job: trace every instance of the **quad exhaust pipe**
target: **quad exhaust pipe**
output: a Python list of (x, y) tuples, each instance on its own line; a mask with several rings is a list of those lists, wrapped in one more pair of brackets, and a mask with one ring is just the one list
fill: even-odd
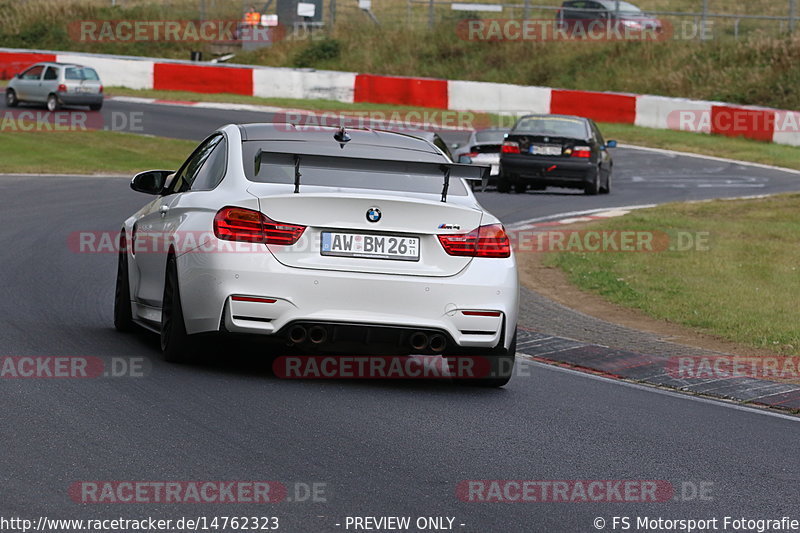
[(319, 345), (323, 343), (327, 340), (328, 334), (327, 330), (323, 327), (318, 325), (310, 328), (308, 332), (308, 337), (311, 343)]
[(429, 349), (435, 353), (441, 353), (447, 348), (447, 340), (445, 336), (437, 333), (429, 335), (421, 331), (417, 331), (412, 334), (409, 340), (410, 346), (417, 351), (422, 351)]
[(306, 328), (300, 325), (295, 325), (289, 330), (288, 334), (288, 338), (292, 343), (296, 344), (300, 344), (304, 342), (307, 337), (307, 333)]
[(434, 353), (440, 353), (444, 351), (447, 346), (447, 342), (446, 338), (442, 335), (437, 333), (430, 336), (429, 346)]

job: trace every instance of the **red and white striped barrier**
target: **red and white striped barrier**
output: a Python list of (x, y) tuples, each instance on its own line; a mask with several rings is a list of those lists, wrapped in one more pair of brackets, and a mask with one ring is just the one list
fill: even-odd
[(0, 48), (0, 79), (8, 79), (33, 63), (43, 61), (72, 62), (94, 67), (107, 85), (143, 89), (157, 89), (212, 93), (227, 93), (258, 96), (393, 104), (465, 111), (518, 114), (523, 112), (583, 115), (601, 122), (633, 124), (645, 127), (718, 134), (790, 145), (800, 146), (800, 112), (649, 95), (569, 90), (484, 82), (389, 76), (343, 72), (236, 65), (222, 65), (162, 59)]

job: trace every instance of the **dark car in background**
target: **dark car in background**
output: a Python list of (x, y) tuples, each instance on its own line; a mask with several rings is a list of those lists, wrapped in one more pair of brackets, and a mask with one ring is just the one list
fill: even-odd
[(517, 193), (525, 192), (529, 187), (534, 190), (543, 190), (549, 186), (583, 189), (589, 195), (610, 193), (613, 167), (613, 161), (608, 149), (616, 146), (616, 141), (605, 141), (594, 121), (583, 117), (563, 115), (528, 115), (520, 118), (508, 134), (501, 148), (500, 173), (498, 180), (498, 192), (509, 192), (512, 186)]
[(620, 0), (568, 0), (563, 3), (556, 16), (559, 26), (574, 35), (579, 33), (585, 35), (590, 29), (594, 32), (612, 29), (622, 32), (632, 32), (644, 30), (654, 31), (657, 35), (663, 31), (663, 24), (659, 19), (644, 12), (636, 6), (628, 2)]
[(500, 151), (506, 135), (509, 130), (506, 128), (486, 128), (473, 131), (467, 141), (456, 149), (456, 160), (467, 161), (463, 158), (468, 158), (472, 163), (480, 165), (488, 165), (491, 169), (488, 178), (484, 180), (484, 183), (475, 186), (475, 188), (485, 189), (487, 185), (495, 185), (499, 174), (499, 165)]

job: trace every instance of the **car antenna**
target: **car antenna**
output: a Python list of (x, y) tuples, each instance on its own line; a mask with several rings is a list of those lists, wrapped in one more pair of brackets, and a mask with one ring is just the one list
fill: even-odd
[(339, 142), (341, 148), (343, 149), (346, 143), (350, 141), (351, 139), (350, 135), (349, 135), (344, 126), (340, 126), (342, 127), (334, 134), (334, 139)]

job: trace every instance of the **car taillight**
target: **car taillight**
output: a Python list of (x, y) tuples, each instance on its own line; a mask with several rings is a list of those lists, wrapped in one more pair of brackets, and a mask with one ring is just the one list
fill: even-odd
[(591, 158), (591, 147), (579, 146), (574, 148), (571, 154), (571, 157), (584, 158)]
[(57, 89), (57, 92), (67, 92), (67, 88), (65, 84), (60, 84)]
[(462, 153), (457, 156), (460, 157), (465, 156), (470, 158), (474, 158), (480, 154), (477, 152), (469, 152), (467, 153)]
[(520, 149), (518, 142), (509, 141), (505, 141), (501, 148), (501, 152), (503, 153), (520, 154)]
[(99, 89), (99, 93), (102, 94), (104, 90), (104, 89), (103, 85), (100, 85)]
[(501, 224), (482, 226), (465, 234), (459, 234), (439, 235), (438, 237), (447, 254), (453, 256), (485, 257), (490, 258), (505, 258), (510, 257), (511, 250), (509, 238)]
[(214, 233), (217, 238), (224, 240), (281, 245), (294, 245), (307, 227), (303, 226), (283, 223), (274, 221), (258, 211), (237, 207), (226, 207), (218, 211), (214, 219)]

